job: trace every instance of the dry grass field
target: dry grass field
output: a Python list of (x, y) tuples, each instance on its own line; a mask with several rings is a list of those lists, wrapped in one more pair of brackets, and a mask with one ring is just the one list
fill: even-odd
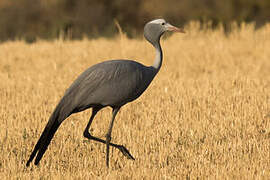
[[(49, 42), (41, 40), (33, 44), (27, 44), (22, 41), (0, 43), (0, 171), (0, 179), (197, 179), (270, 179), (270, 24), (255, 31), (253, 25), (243, 25), (239, 28), (233, 28), (231, 34), (226, 35), (221, 28), (215, 30), (199, 29), (197, 23), (192, 23), (186, 28), (187, 34), (174, 34), (161, 41), (164, 53), (164, 60), (161, 70), (150, 86), (140, 98), (122, 108), (116, 119), (112, 134), (112, 142), (124, 144), (136, 159), (135, 161), (128, 160), (116, 149), (112, 150), (110, 162), (111, 168), (107, 169), (105, 163), (105, 145), (90, 141), (83, 137), (83, 131), (91, 114), (91, 110), (72, 115), (60, 127), (39, 166), (32, 165), (26, 169), (25, 164), (51, 113), (64, 92), (78, 75), (88, 67), (103, 60), (121, 58), (134, 59), (147, 65), (151, 65), (155, 52), (151, 45), (142, 39), (128, 39), (124, 36), (120, 36), (114, 39), (103, 39), (72, 41), (66, 41), (58, 40)], [(104, 138), (111, 116), (111, 108), (104, 108), (96, 117), (91, 128), (93, 135)]]

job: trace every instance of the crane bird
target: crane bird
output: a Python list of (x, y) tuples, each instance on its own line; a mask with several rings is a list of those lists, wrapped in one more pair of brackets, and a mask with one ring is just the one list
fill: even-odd
[[(26, 164), (28, 167), (36, 155), (34, 164), (38, 165), (49, 145), (55, 133), (63, 121), (72, 114), (83, 111), (89, 108), (92, 108), (92, 114), (86, 127), (83, 134), (85, 138), (106, 144), (106, 164), (109, 168), (109, 146), (117, 148), (129, 159), (135, 160), (128, 150), (122, 145), (111, 143), (111, 134), (115, 117), (121, 107), (127, 103), (136, 99), (144, 92), (161, 68), (163, 56), (160, 44), (160, 38), (164, 32), (169, 31), (180, 32), (184, 33), (184, 30), (171, 25), (163, 19), (156, 19), (147, 23), (144, 28), (144, 36), (154, 47), (156, 51), (156, 56), (152, 66), (146, 66), (138, 62), (130, 60), (111, 60), (102, 62), (89, 68), (80, 75), (71, 85), (66, 91), (64, 95), (54, 110), (50, 117), (46, 126), (34, 148)], [(105, 140), (92, 136), (89, 132), (90, 125), (98, 111), (107, 106), (112, 107), (112, 116)]]

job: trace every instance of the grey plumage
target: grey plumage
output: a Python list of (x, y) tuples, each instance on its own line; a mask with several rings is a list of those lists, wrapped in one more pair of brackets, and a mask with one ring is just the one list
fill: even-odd
[[(106, 144), (106, 165), (109, 166), (109, 145), (119, 149), (127, 158), (135, 160), (129, 152), (124, 146), (116, 144), (110, 142), (111, 138), (111, 133), (115, 117), (120, 108), (127, 103), (136, 99), (144, 92), (158, 72), (162, 64), (162, 52), (159, 41), (162, 34), (166, 31), (174, 31), (183, 32), (183, 30), (177, 28), (167, 23), (162, 19), (157, 19), (146, 24), (144, 28), (144, 37), (156, 48), (156, 57), (153, 66), (145, 66), (137, 62), (130, 60), (112, 60), (103, 62), (95, 65), (89, 68), (80, 75), (71, 85), (66, 91), (64, 95), (56, 107), (49, 120), (42, 134), (34, 148), (26, 165), (29, 166), (36, 155), (35, 164), (36, 166), (43, 156), (50, 142), (61, 123), (69, 116), (74, 113), (80, 112), (88, 108), (92, 108), (92, 114), (89, 120), (89, 122), (84, 132), (84, 137)], [(89, 133), (89, 129), (94, 117), (98, 111), (107, 106), (112, 107), (113, 111), (112, 118), (108, 132), (106, 136), (106, 141), (95, 137)]]

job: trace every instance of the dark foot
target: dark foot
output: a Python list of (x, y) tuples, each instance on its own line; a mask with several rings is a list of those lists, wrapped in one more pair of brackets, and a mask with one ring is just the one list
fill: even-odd
[(135, 159), (130, 153), (127, 148), (126, 149), (123, 145), (119, 145), (119, 148), (118, 148), (123, 154), (125, 156), (129, 159), (135, 160)]

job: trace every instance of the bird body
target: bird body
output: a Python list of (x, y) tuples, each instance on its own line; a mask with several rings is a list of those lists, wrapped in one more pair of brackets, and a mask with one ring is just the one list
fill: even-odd
[[(92, 108), (92, 114), (86, 127), (84, 133), (84, 137), (106, 144), (106, 163), (109, 167), (109, 146), (117, 148), (129, 159), (134, 159), (127, 149), (121, 145), (111, 143), (111, 134), (114, 120), (117, 113), (122, 106), (138, 98), (146, 89), (152, 81), (162, 65), (162, 51), (159, 42), (161, 35), (166, 31), (173, 31), (184, 32), (179, 29), (171, 25), (161, 18), (150, 22), (145, 25), (144, 32), (145, 38), (156, 48), (156, 57), (153, 66), (144, 66), (143, 64), (130, 60), (111, 60), (102, 62), (89, 68), (80, 75), (77, 78), (66, 91), (64, 95), (61, 99), (50, 117), (48, 122), (26, 164), (28, 167), (36, 155), (35, 164), (37, 165), (43, 156), (50, 142), (62, 121), (74, 113), (80, 112), (89, 108)], [(113, 110), (112, 119), (106, 137), (106, 141), (93, 136), (89, 133), (89, 129), (94, 117), (99, 110), (109, 105)]]
[(127, 103), (139, 97), (143, 93), (150, 83), (156, 74), (156, 70), (152, 67), (148, 67), (141, 64), (137, 62), (129, 60), (112, 60), (110, 61), (106, 61), (95, 65), (91, 67), (81, 74), (67, 90), (63, 98), (63, 101), (70, 101), (73, 107), (71, 107), (72, 110), (79, 112), (88, 108), (88, 106), (100, 104), (99, 105), (103, 106), (122, 106)]

